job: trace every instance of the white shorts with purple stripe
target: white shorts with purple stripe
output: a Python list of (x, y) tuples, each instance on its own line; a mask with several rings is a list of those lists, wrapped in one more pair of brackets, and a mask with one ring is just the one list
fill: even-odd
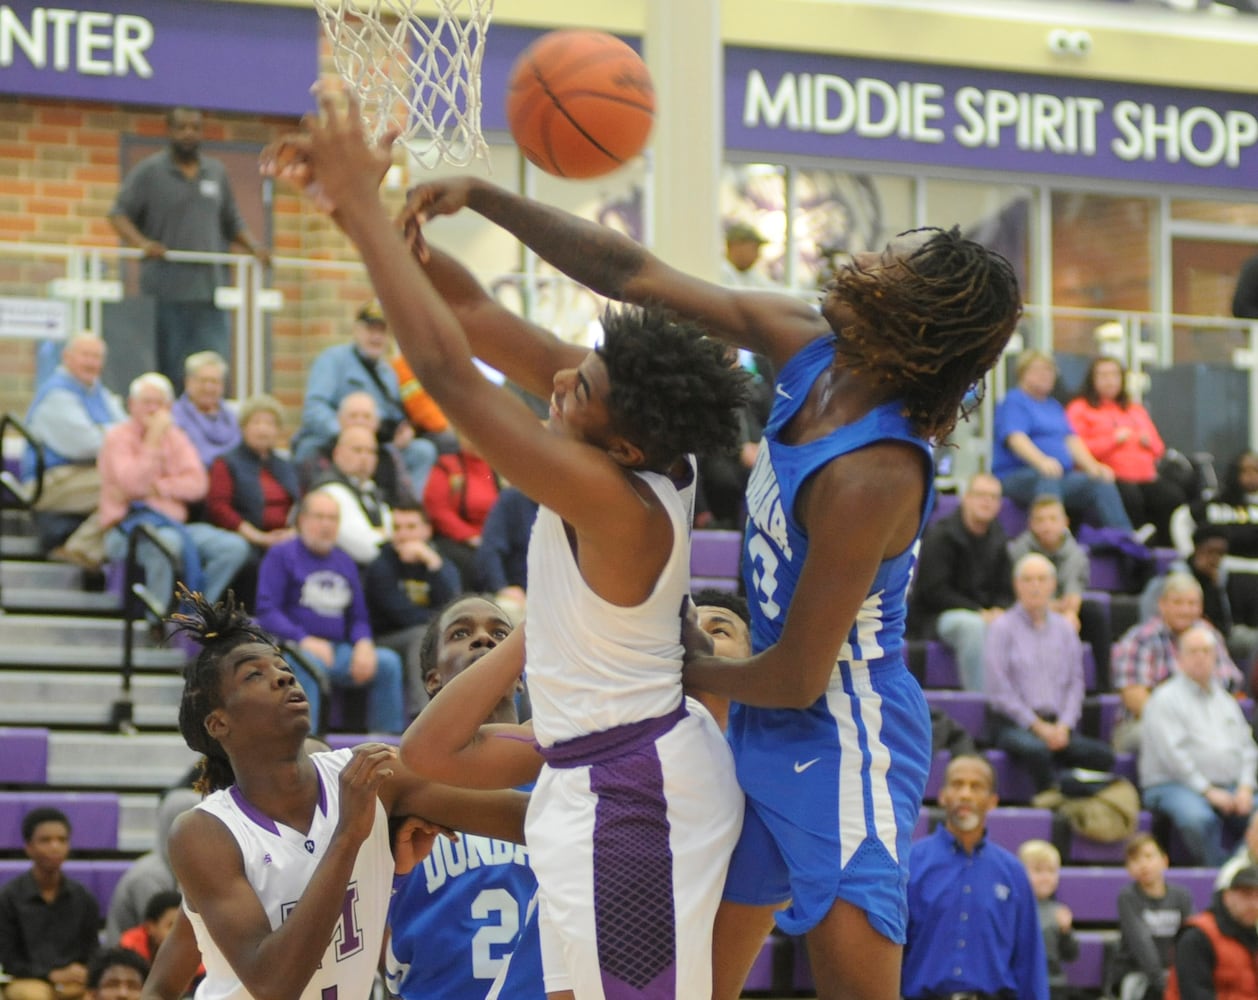
[(675, 713), (545, 748), (547, 763), (533, 791), (526, 824), (531, 863), (538, 880), (542, 947), (546, 992), (572, 989), (581, 1000), (665, 1000), (711, 996), (711, 931), (725, 881), (730, 855), (742, 825), (743, 801), (727, 742), (706, 710), (689, 698)]

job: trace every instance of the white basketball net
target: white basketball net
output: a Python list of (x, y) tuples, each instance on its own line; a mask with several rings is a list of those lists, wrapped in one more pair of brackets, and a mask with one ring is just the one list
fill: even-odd
[[(488, 152), (480, 128), (480, 76), (486, 31), (494, 0), (436, 0), (437, 14), (418, 15), (418, 0), (313, 0), (331, 43), (336, 71), (355, 92), (373, 139), (392, 129), (399, 129), (408, 147), (420, 157), (416, 144), (429, 154), (434, 150), (447, 162), (461, 166)], [(422, 4), (431, 10), (433, 1)]]

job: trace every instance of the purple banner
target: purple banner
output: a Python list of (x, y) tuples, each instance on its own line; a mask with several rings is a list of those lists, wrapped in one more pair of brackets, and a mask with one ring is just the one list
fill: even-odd
[(763, 50), (726, 48), (725, 148), (773, 155), (785, 153), (1013, 173), (1043, 173), (1150, 183), (1252, 189), (1258, 174), (1258, 96)]
[(313, 9), (194, 0), (93, 0), (90, 8), (75, 9), (73, 1), (45, 7), (29, 0), (14, 0), (0, 5), (0, 93), (159, 106), (184, 105), (205, 109), (291, 115), (300, 115), (311, 108), (309, 89), (318, 74), (319, 21)]

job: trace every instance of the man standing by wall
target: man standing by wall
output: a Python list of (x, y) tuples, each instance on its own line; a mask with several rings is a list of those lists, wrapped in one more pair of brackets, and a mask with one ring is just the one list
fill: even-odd
[(254, 241), (239, 213), (224, 165), (219, 160), (200, 154), (202, 115), (199, 110), (177, 107), (167, 113), (170, 148), (145, 158), (128, 175), (107, 218), (126, 245), (143, 250), (140, 291), (157, 300), (156, 341), (158, 369), (177, 387), (182, 384), (184, 359), (190, 354), (211, 349), (226, 359), (231, 356), (230, 327), (227, 315), (214, 306), (214, 290), (225, 279), (220, 265), (177, 263), (166, 259), (167, 250), (222, 252), (237, 246), (269, 266), (270, 253)]

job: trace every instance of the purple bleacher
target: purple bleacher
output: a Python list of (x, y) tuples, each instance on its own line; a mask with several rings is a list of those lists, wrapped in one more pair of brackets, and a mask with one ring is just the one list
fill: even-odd
[(957, 688), (961, 687), (957, 664), (951, 651), (941, 641), (931, 640), (927, 642), (925, 658), (923, 687), (928, 689)]
[(1107, 943), (1117, 941), (1117, 932), (1113, 930), (1082, 930), (1074, 933), (1079, 946), (1079, 954), (1075, 960), (1064, 964), (1067, 980), (1072, 987), (1085, 990), (1096, 991), (1100, 989), (1104, 980)]
[(739, 580), (735, 578), (696, 576), (691, 576), (691, 590), (695, 593), (707, 589), (713, 589), (735, 594), (739, 591)]
[(951, 758), (951, 753), (946, 750), (934, 751), (924, 793), (924, 800), (933, 801), (937, 799), (939, 790), (942, 786), (944, 773)]
[(1082, 656), (1085, 692), (1092, 692), (1096, 690), (1096, 666), (1095, 657), (1090, 643), (1084, 642), (1082, 646)]
[[(1112, 924), (1117, 922), (1117, 895), (1132, 880), (1123, 866), (1063, 866), (1056, 898), (1070, 908), (1077, 924)], [(1184, 886), (1191, 895), (1196, 909), (1205, 909), (1209, 904), (1217, 871), (1211, 868), (1185, 868), (1168, 868), (1166, 879), (1168, 883)]]
[(118, 795), (107, 792), (0, 791), (0, 849), (11, 850), (21, 849), (24, 843), (21, 833), (22, 818), (31, 810), (42, 807), (52, 807), (61, 810), (69, 820), (72, 830), (71, 845), (79, 850), (117, 850), (120, 807)]
[(1121, 561), (1117, 554), (1106, 552), (1089, 552), (1089, 560), (1090, 572), (1089, 589), (1121, 593), (1126, 592)]
[(743, 537), (739, 532), (727, 530), (700, 530), (692, 533), (691, 540), (690, 570), (692, 576), (738, 579)]
[(1026, 529), (1027, 521), (1027, 513), (1009, 498), (1004, 497), (997, 518), (1009, 539), (1014, 539)]
[[(1125, 861), (1124, 853), (1125, 841), (1107, 843), (1091, 839), (1076, 832), (1071, 834), (1068, 856), (1069, 863), (1095, 865), (1101, 864), (1112, 865), (1122, 865)], [(1150, 832), (1152, 828), (1152, 814), (1146, 810), (1141, 810), (1137, 823), (1137, 832)]]
[(1139, 787), (1137, 755), (1133, 752), (1116, 753), (1113, 774), (1125, 778), (1133, 784)]
[(1167, 574), (1174, 562), (1184, 559), (1175, 548), (1164, 548), (1160, 547), (1152, 549), (1155, 575), (1160, 576)]
[(937, 493), (934, 506), (928, 524), (939, 520), (950, 515), (959, 508), (961, 499), (959, 495), (954, 493)]
[(44, 728), (14, 728), (0, 728), (0, 783), (42, 785), (47, 782), (47, 771), (49, 731)]
[(984, 751), (984, 756), (989, 760), (997, 776), (998, 793), (1001, 802), (1013, 805), (1028, 803), (1035, 793), (1035, 788), (1029, 773), (1010, 759), (1005, 752), (997, 749)]
[(1049, 810), (1043, 809), (1001, 806), (993, 810), (987, 815), (986, 824), (989, 839), (1014, 853), (1022, 843), (1030, 839), (1052, 840), (1053, 813)]
[(976, 740), (981, 738), (985, 727), (987, 708), (987, 698), (981, 693), (953, 690), (940, 690), (928, 688), (924, 692), (928, 704), (931, 708), (941, 710), (955, 722), (968, 731)]
[[(130, 868), (133, 862), (129, 860), (93, 860), (71, 859), (64, 864), (62, 871), (66, 876), (83, 884), (96, 897), (102, 916), (106, 913), (115, 888), (125, 872)], [(0, 863), (0, 886), (30, 869), (30, 862), (25, 859), (2, 859)]]
[(367, 742), (386, 743), (397, 746), (400, 742), (400, 736), (389, 734), (377, 734), (369, 735), (358, 733), (328, 733), (323, 738), (333, 750), (337, 750), (354, 747)]
[(924, 806), (919, 808), (918, 817), (911, 838), (915, 841), (919, 840), (929, 835), (932, 831), (932, 825), (934, 817), (931, 810)]
[(1122, 706), (1121, 696), (1115, 693), (1102, 693), (1090, 695), (1090, 699), (1098, 706), (1098, 731), (1093, 735), (1109, 744), (1113, 730), (1123, 711)]

